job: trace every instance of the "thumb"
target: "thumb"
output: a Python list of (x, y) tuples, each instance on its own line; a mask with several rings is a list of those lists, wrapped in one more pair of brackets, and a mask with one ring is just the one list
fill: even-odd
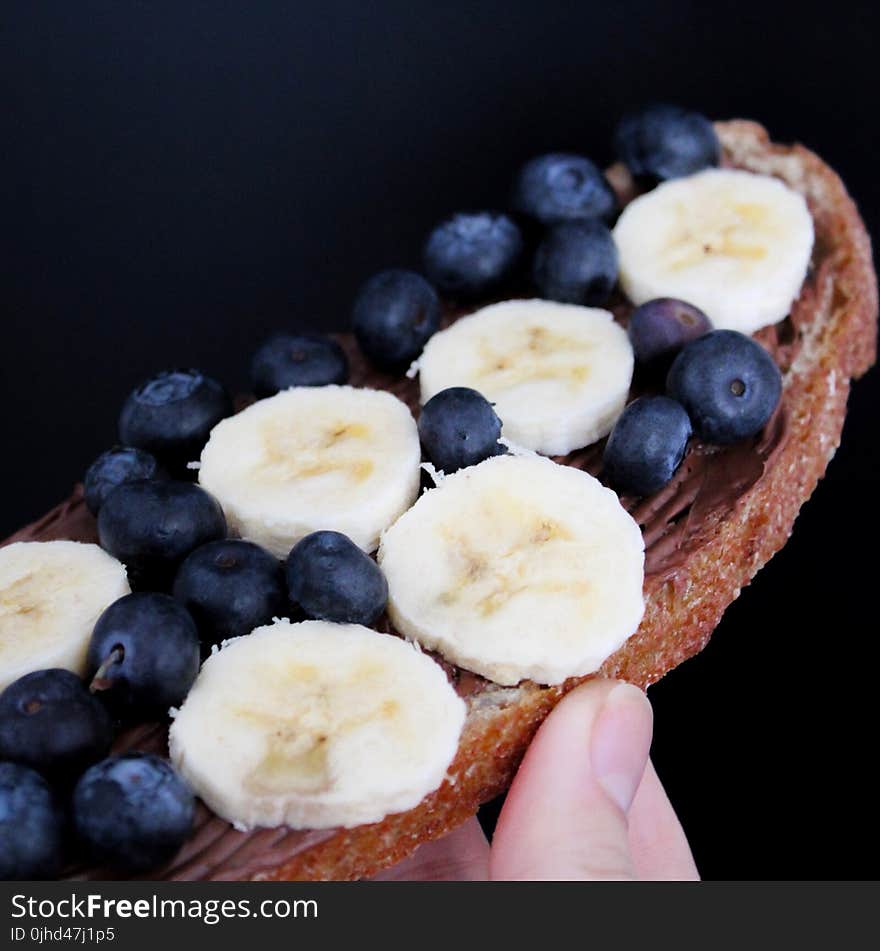
[(490, 878), (510, 880), (585, 880), (634, 878), (635, 874), (628, 839), (627, 813), (640, 783), (648, 759), (652, 728), (652, 711), (646, 696), (635, 686), (615, 681), (593, 680), (567, 694), (544, 722), (529, 748), (509, 792), (496, 827), (490, 857)]

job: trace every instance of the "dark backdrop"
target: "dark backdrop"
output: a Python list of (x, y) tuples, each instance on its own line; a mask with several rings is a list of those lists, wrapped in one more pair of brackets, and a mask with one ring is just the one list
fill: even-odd
[[(0, 10), (0, 268), (2, 452), (1, 537), (65, 497), (92, 457), (113, 441), (117, 408), (132, 383), (167, 365), (198, 365), (238, 389), (245, 386), (248, 352), (276, 327), (342, 329), (358, 282), (386, 265), (417, 265), (425, 229), (452, 209), (504, 204), (512, 171), (533, 153), (560, 148), (580, 150), (605, 163), (614, 122), (624, 108), (655, 98), (682, 102), (716, 117), (757, 117), (780, 140), (800, 139), (823, 154), (843, 174), (875, 234), (878, 223), (876, 18), (852, 3), (799, 4), (789, 12), (769, 2), (562, 3), (274, 2), (6, 2)], [(707, 650), (650, 690), (656, 713), (655, 759), (706, 877), (876, 877), (878, 834), (870, 769), (876, 742), (876, 515), (878, 376), (855, 386), (842, 449), (797, 524), (792, 541), (732, 607)]]

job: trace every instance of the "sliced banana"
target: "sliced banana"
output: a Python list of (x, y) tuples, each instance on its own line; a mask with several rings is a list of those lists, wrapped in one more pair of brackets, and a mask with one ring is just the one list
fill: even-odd
[(44, 542), (19, 542), (0, 548), (0, 690), (28, 672), (40, 669), (62, 667), (81, 675), (85, 669), (86, 652), (97, 618), (108, 605), (130, 592), (125, 567), (95, 544), (59, 540)]
[(205, 664), (170, 729), (170, 756), (180, 771), (210, 808), (240, 828), (286, 825), (296, 828), (348, 827), (378, 821), (388, 814), (409, 809), (441, 784), (455, 755), (466, 709), (439, 665), (401, 639), (356, 625), (339, 625), (321, 621), (278, 621), (225, 644)]
[(675, 297), (696, 305), (709, 316), (715, 327), (750, 333), (784, 318), (799, 293), (808, 268), (814, 237), (812, 218), (804, 198), (777, 179), (738, 170), (714, 169), (662, 184), (629, 204), (621, 215), (613, 232), (619, 255), (621, 286), (636, 305), (657, 297)]
[(429, 340), (418, 363), (422, 404), (438, 392), (454, 385), (474, 388), (495, 404), (506, 438), (519, 445), (547, 455), (562, 455), (590, 444), (607, 435), (625, 405), (633, 373), (633, 352), (626, 334), (608, 311), (540, 300), (515, 300), (491, 305), (461, 319)]
[(636, 630), (643, 614), (643, 540), (639, 527), (621, 505), (615, 493), (584, 472), (537, 456), (497, 456), (445, 478), (438, 487), (429, 491), (384, 534), (377, 558), (389, 582), (389, 615), (398, 630), (451, 661), (505, 686), (527, 678), (542, 684), (557, 684), (569, 677), (590, 674)]
[(368, 553), (376, 549), (381, 531), (411, 505), (419, 490), (420, 444), (416, 425), (407, 406), (387, 392), (343, 386), (295, 387), (258, 402), (215, 426), (201, 456), (198, 482), (222, 504), (231, 532), (265, 546), (278, 557), (285, 557), (296, 542), (310, 532), (323, 529), (341, 531)]

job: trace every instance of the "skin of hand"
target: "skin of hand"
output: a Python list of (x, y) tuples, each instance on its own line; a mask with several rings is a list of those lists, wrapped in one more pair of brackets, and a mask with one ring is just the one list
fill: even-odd
[(381, 874), (376, 880), (697, 880), (698, 872), (680, 824), (649, 759), (653, 714), (646, 695), (634, 686), (617, 681), (593, 680), (575, 689), (560, 702), (539, 729), (524, 758), (506, 798), (490, 847), (475, 817), (439, 841), (422, 845), (413, 856)]

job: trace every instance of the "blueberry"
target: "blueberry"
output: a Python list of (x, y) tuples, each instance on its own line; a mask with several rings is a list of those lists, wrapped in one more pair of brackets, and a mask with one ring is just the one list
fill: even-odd
[(679, 403), (665, 396), (640, 397), (628, 405), (617, 421), (606, 444), (603, 457), (603, 477), (615, 490), (641, 496), (648, 495), (659, 490), (670, 481), (684, 457), (691, 434), (691, 424), (687, 413)]
[(552, 228), (537, 249), (533, 264), (533, 278), (542, 297), (549, 300), (595, 306), (605, 303), (616, 283), (618, 272), (618, 255), (611, 233), (601, 221), (562, 223)]
[(286, 578), (290, 598), (311, 618), (336, 622), (369, 625), (375, 622), (385, 609), (388, 595), (387, 582), (378, 565), (346, 536), (335, 531), (318, 531), (305, 536), (291, 550), (286, 563)]
[(516, 210), (546, 225), (558, 224), (565, 221), (612, 217), (617, 207), (616, 197), (603, 173), (593, 162), (583, 156), (565, 153), (551, 153), (532, 159), (520, 171), (514, 184), (513, 205)]
[(55, 783), (67, 783), (75, 779), (90, 765), (108, 754), (113, 737), (112, 720), (103, 705), (88, 689), (80, 678), (66, 669), (47, 669), (32, 672), (19, 678), (0, 693), (0, 760), (15, 761), (38, 771)]
[(428, 457), (435, 467), (447, 474), (478, 463), (489, 457), (502, 454), (506, 451), (498, 442), (503, 424), (490, 403), (477, 391), (464, 387), (452, 387), (436, 393), (422, 408), (418, 426), (421, 443)]
[(186, 609), (174, 598), (161, 593), (137, 592), (122, 597), (106, 608), (97, 621), (87, 650), (87, 674), (93, 690), (98, 691), (117, 716), (128, 722), (166, 716), (169, 708), (180, 706), (198, 674), (200, 657), (198, 632), (194, 621)]
[(347, 357), (339, 344), (328, 336), (308, 333), (300, 334), (280, 333), (270, 337), (256, 352), (251, 363), (251, 375), (254, 394), (260, 398), (271, 396), (280, 391), (295, 386), (320, 386), (334, 384), (344, 384), (348, 381), (349, 369)]
[(123, 444), (147, 450), (171, 467), (178, 469), (198, 458), (212, 428), (222, 419), (232, 414), (233, 406), (230, 396), (221, 384), (194, 369), (174, 369), (157, 374), (133, 390), (124, 402), (119, 419), (119, 437)]
[(93, 766), (81, 777), (74, 791), (72, 805), (75, 832), (91, 858), (118, 871), (129, 872), (145, 871), (169, 860), (180, 848), (192, 831), (195, 803), (193, 794), (168, 761), (152, 754), (132, 752), (108, 758)]
[(84, 477), (84, 495), (86, 504), (92, 514), (97, 515), (104, 501), (111, 491), (121, 484), (142, 479), (163, 478), (165, 474), (152, 454), (144, 450), (132, 447), (115, 446), (101, 454), (90, 466)]
[(695, 306), (675, 298), (658, 298), (646, 302), (635, 309), (631, 315), (628, 327), (628, 332), (636, 360), (645, 365), (668, 364), (683, 346), (711, 330), (712, 326), (707, 316)]
[(666, 386), (668, 394), (684, 406), (691, 418), (695, 433), (705, 442), (726, 444), (750, 437), (761, 430), (772, 414), (780, 399), (782, 384), (780, 371), (768, 353), (750, 337), (732, 330), (716, 330), (701, 337), (687, 345), (674, 360), (667, 377)]
[(225, 639), (243, 635), (285, 613), (286, 595), (281, 564), (272, 554), (254, 543), (242, 540), (222, 540), (203, 545), (188, 556), (181, 566), (174, 581), (173, 594), (185, 606), (196, 621), (203, 644), (215, 644)]
[(428, 278), (442, 293), (463, 300), (483, 297), (501, 289), (512, 275), (522, 255), (524, 244), (519, 228), (507, 215), (484, 211), (473, 213), (457, 213), (439, 225), (429, 234), (424, 251), (424, 262)]
[(98, 534), (101, 545), (126, 565), (137, 579), (153, 579), (157, 584), (170, 579), (180, 562), (199, 545), (225, 537), (226, 524), (222, 509), (215, 499), (197, 485), (179, 481), (144, 480), (121, 485), (111, 492), (102, 506), (98, 516)]
[(421, 352), (428, 339), (436, 332), (440, 324), (440, 305), (435, 291), (425, 279), (415, 272), (403, 270), (387, 270), (374, 275), (360, 290), (354, 304), (352, 318), (352, 327), (361, 350), (374, 363), (383, 369), (396, 370), (407, 367)]
[(615, 144), (618, 156), (634, 177), (654, 182), (688, 175), (709, 167), (718, 165), (720, 160), (720, 144), (712, 123), (703, 115), (672, 105), (661, 104), (647, 107), (625, 116), (617, 126)]
[(38, 773), (17, 763), (0, 762), (0, 881), (27, 880), (54, 878), (61, 871), (63, 855), (64, 814), (45, 779)]

